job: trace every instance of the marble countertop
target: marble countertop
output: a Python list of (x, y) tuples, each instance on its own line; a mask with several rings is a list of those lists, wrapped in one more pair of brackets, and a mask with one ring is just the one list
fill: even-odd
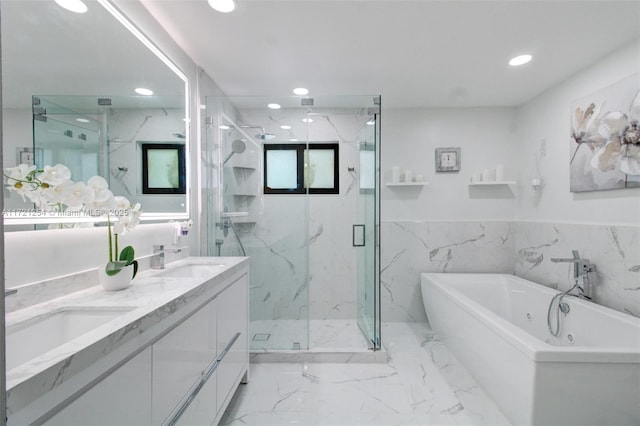
[[(186, 311), (185, 316), (194, 309), (179, 310), (187, 305), (198, 307), (200, 301), (204, 302), (222, 290), (221, 285), (248, 266), (248, 257), (188, 257), (166, 265), (165, 270), (148, 270), (139, 273), (128, 288), (120, 291), (107, 292), (99, 285), (7, 314), (6, 319), (7, 334), (25, 322), (32, 322), (62, 310), (121, 311), (115, 318), (78, 337), (26, 362), (9, 369), (6, 376), (7, 388), (7, 404), (9, 413), (18, 411), (35, 400), (57, 388), (67, 388), (66, 393), (78, 391), (74, 388), (79, 382), (77, 376), (86, 375), (87, 367), (94, 367), (98, 373), (105, 363), (104, 359), (119, 352), (124, 357), (133, 350), (151, 343), (154, 336), (161, 335), (175, 318), (169, 318), (173, 313)], [(178, 277), (170, 275), (177, 269), (191, 264), (206, 265), (191, 273), (179, 273)]]

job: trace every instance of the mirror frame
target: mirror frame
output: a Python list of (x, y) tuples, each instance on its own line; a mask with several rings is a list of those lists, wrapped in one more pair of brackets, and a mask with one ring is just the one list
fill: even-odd
[[(185, 178), (186, 182), (185, 203), (185, 213), (164, 213), (160, 212), (144, 213), (144, 205), (140, 221), (147, 222), (190, 219), (190, 195), (189, 191), (191, 178), (190, 173), (191, 167), (188, 160), (190, 151), (190, 92), (189, 79), (185, 73), (109, 0), (95, 0), (104, 8), (122, 25), (184, 82), (185, 140), (184, 144), (185, 154)], [(4, 213), (4, 226), (21, 225), (41, 225), (71, 223), (98, 223), (107, 221), (107, 216), (95, 217), (64, 217), (64, 215), (53, 215), (44, 213), (36, 216), (32, 208), (26, 208), (22, 210), (16, 209), (11, 213)]]

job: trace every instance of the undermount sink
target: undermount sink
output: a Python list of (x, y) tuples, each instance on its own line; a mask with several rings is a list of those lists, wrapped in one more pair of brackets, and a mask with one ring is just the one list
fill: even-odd
[(101, 308), (85, 307), (72, 308), (65, 308), (12, 325), (8, 326), (6, 330), (6, 369), (10, 370), (52, 350), (117, 318), (136, 308), (133, 307)]
[(155, 276), (172, 278), (205, 278), (213, 274), (226, 265), (216, 264), (194, 263), (188, 263), (169, 268), (155, 274)]

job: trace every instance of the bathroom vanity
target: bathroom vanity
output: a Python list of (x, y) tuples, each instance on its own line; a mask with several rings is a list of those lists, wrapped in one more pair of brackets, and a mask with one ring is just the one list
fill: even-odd
[(96, 286), (7, 314), (7, 400), (9, 425), (35, 424), (68, 425), (217, 424), (239, 384), (248, 379), (248, 291), (249, 275), (247, 258), (189, 257), (170, 264), (163, 270), (151, 270), (140, 273), (129, 288), (119, 292), (108, 292)]

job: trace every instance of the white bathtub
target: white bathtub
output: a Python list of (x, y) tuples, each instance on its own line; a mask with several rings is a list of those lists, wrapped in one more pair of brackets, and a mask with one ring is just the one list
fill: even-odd
[(431, 327), (482, 386), (515, 425), (640, 425), (640, 319), (573, 297), (565, 297), (563, 301), (570, 305), (568, 316), (561, 315), (561, 334), (555, 339), (547, 329), (547, 307), (556, 290), (508, 274), (453, 274), (423, 273), (421, 277), (422, 297)]

